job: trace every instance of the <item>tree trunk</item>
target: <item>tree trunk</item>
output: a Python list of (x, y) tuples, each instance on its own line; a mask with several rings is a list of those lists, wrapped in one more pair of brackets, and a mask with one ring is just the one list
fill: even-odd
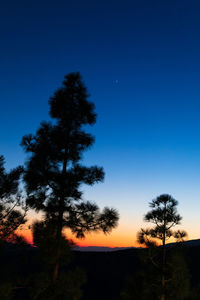
[(63, 206), (61, 207), (62, 202), (64, 202), (64, 199), (60, 204), (60, 209), (58, 219), (58, 223), (56, 239), (57, 241), (57, 250), (56, 257), (57, 255), (57, 260), (54, 267), (53, 274), (53, 284), (55, 284), (57, 280), (58, 276), (59, 268), (60, 250), (60, 247), (62, 235), (63, 219), (64, 208)]
[[(57, 255), (57, 260), (54, 267), (53, 276), (53, 284), (55, 284), (57, 280), (58, 276), (59, 268), (60, 250), (61, 238), (62, 238), (63, 220), (64, 210), (65, 202), (64, 204), (65, 198), (64, 200), (64, 195), (60, 197), (59, 209), (58, 222), (56, 238), (57, 242), (57, 250), (56, 257)], [(67, 164), (67, 160), (66, 157), (63, 163), (62, 174), (65, 175), (66, 173)], [(65, 156), (67, 152), (65, 148)]]
[(162, 265), (162, 277), (161, 281), (162, 289), (161, 300), (165, 300), (165, 263), (166, 255), (165, 242), (163, 245), (163, 250)]
[(166, 243), (165, 245), (166, 241), (165, 242), (166, 230), (165, 225), (164, 223), (163, 237), (162, 254), (162, 274), (161, 285), (162, 289), (161, 296), (161, 300), (165, 300), (165, 277), (166, 261)]
[(165, 288), (165, 276), (162, 275), (162, 289), (161, 300), (165, 300), (165, 290), (164, 292)]
[(53, 276), (53, 284), (55, 285), (56, 282), (58, 277), (59, 262), (60, 261), (57, 261), (54, 267)]

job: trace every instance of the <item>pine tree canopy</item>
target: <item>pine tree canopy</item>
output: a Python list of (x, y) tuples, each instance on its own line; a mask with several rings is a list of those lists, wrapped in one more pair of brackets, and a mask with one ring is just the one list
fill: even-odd
[(142, 229), (138, 234), (138, 241), (142, 244), (147, 246), (154, 242), (158, 239), (162, 241), (167, 241), (170, 237), (174, 237), (177, 241), (181, 241), (186, 236), (186, 232), (178, 230), (179, 231), (172, 231), (172, 227), (179, 225), (182, 218), (177, 212), (178, 201), (174, 199), (171, 195), (163, 194), (152, 200), (152, 201), (149, 205), (151, 209), (144, 217), (144, 221), (152, 223), (156, 225), (150, 229)]
[(118, 214), (115, 209), (106, 208), (101, 212), (96, 204), (83, 200), (81, 188), (82, 184), (92, 185), (95, 183), (102, 182), (104, 178), (104, 172), (102, 167), (95, 166), (87, 167), (82, 165), (83, 152), (92, 146), (94, 142), (94, 136), (84, 131), (89, 125), (93, 125), (96, 120), (96, 114), (94, 111), (94, 104), (88, 101), (88, 94), (85, 86), (79, 73), (69, 73), (65, 78), (62, 87), (58, 89), (50, 99), (49, 103), (50, 109), (51, 122), (42, 122), (36, 133), (24, 136), (22, 140), (22, 145), (26, 152), (30, 154), (27, 160), (24, 179), (28, 196), (27, 202), (29, 206), (39, 211), (45, 211), (47, 218), (58, 219), (60, 223), (60, 227), (68, 227), (79, 237), (84, 237), (86, 232), (93, 230), (98, 231), (108, 232), (117, 225), (118, 218)]

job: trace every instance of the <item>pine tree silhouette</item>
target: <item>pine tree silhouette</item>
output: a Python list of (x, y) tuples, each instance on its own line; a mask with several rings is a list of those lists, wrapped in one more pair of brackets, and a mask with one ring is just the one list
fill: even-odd
[[(170, 272), (167, 265), (166, 258), (166, 253), (167, 249), (166, 242), (168, 240), (172, 237), (178, 242), (182, 242), (184, 238), (187, 235), (185, 231), (173, 231), (172, 228), (180, 223), (182, 218), (177, 212), (177, 208), (178, 202), (171, 196), (167, 194), (164, 194), (159, 196), (150, 203), (152, 210), (147, 213), (143, 219), (156, 225), (152, 228), (148, 229), (142, 229), (138, 234), (138, 242), (141, 244), (146, 246), (149, 250), (149, 257), (152, 263), (158, 270), (160, 274), (161, 279), (160, 290), (160, 299), (165, 300), (166, 298), (167, 283), (172, 280), (168, 278)], [(161, 246), (159, 245), (161, 241)]]
[[(79, 238), (83, 238), (87, 232), (94, 231), (102, 231), (107, 234), (117, 225), (118, 219), (118, 212), (114, 209), (104, 208), (101, 213), (96, 204), (88, 201), (84, 201), (82, 197), (82, 192), (80, 188), (82, 184), (92, 185), (95, 183), (103, 181), (104, 177), (104, 173), (103, 168), (95, 166), (89, 167), (81, 165), (82, 156), (84, 151), (91, 147), (94, 142), (94, 137), (90, 134), (85, 132), (84, 128), (89, 125), (93, 125), (96, 120), (96, 114), (94, 111), (94, 104), (88, 101), (88, 93), (79, 73), (71, 73), (66, 76), (62, 87), (57, 90), (49, 102), (52, 122), (42, 122), (35, 135), (30, 134), (23, 137), (22, 144), (26, 152), (30, 153), (26, 166), (24, 178), (26, 185), (26, 190), (28, 195), (27, 200), (28, 205), (38, 211), (44, 212), (47, 220), (51, 220), (56, 225), (56, 232), (57, 250), (59, 254), (61, 246), (63, 228), (70, 228), (73, 233)], [(57, 281), (59, 269), (59, 260), (56, 260), (53, 275), (53, 283)]]

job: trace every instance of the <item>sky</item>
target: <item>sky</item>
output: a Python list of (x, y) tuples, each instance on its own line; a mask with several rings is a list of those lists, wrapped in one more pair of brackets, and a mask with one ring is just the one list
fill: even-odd
[[(182, 226), (188, 233), (189, 240), (199, 238), (200, 218), (200, 118), (200, 20), (199, 15), (200, 1), (154, 0), (122, 0), (91, 0), (21, 1), (9, 0), (1, 3), (0, 16), (0, 154), (5, 156), (7, 170), (25, 162), (26, 156), (20, 146), (22, 135), (35, 132), (42, 120), (48, 120), (48, 99), (61, 84), (65, 75), (71, 72), (80, 71), (90, 94), (90, 100), (95, 103), (97, 115), (97, 123), (89, 130), (95, 135), (96, 141), (92, 149), (84, 154), (84, 164), (89, 165), (97, 164), (104, 167), (106, 176), (103, 183), (90, 187), (83, 186), (84, 198), (96, 202), (101, 208), (107, 206), (116, 208), (120, 214), (119, 226), (109, 235), (89, 234), (85, 240), (75, 241), (80, 245), (90, 245), (118, 247), (137, 246), (136, 235), (141, 227), (150, 226), (143, 222), (144, 214), (149, 210), (148, 203), (159, 194), (168, 193), (179, 201), (178, 211), (183, 217)], [(30, 219), (39, 218), (34, 212), (30, 212)], [(30, 235), (27, 229), (26, 236)]]

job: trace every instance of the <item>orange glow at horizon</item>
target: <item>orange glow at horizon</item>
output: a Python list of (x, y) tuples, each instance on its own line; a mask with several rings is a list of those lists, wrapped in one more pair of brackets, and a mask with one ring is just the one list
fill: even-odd
[[(102, 233), (93, 233), (89, 234), (83, 239), (79, 239), (75, 237), (75, 236), (71, 234), (70, 230), (65, 230), (65, 234), (66, 238), (73, 240), (73, 241), (77, 246), (84, 247), (92, 246), (101, 247), (108, 247), (112, 248), (119, 247), (145, 247), (143, 246), (137, 242), (136, 235), (129, 236), (124, 234), (120, 234), (119, 232), (113, 233), (109, 235), (106, 235)], [(33, 238), (31, 230), (27, 230), (19, 230), (15, 232), (20, 236), (24, 237), (27, 243), (33, 245)], [(175, 242), (172, 240), (168, 242)]]
[(85, 239), (78, 239), (69, 232), (71, 231), (65, 231), (66, 235), (67, 238), (72, 239), (75, 243), (76, 245), (85, 247), (90, 246), (109, 247), (113, 248), (114, 247), (139, 247), (140, 245), (136, 242), (136, 237), (132, 236), (131, 237), (123, 234), (121, 234), (118, 232), (113, 232), (112, 234), (106, 235), (102, 233), (92, 233), (87, 235)]
[[(102, 233), (93, 233), (89, 234), (83, 239), (79, 239), (75, 237), (75, 236), (71, 234), (70, 230), (65, 230), (64, 233), (67, 238), (73, 240), (74, 243), (79, 246), (83, 246), (85, 247), (90, 246), (111, 247), (138, 247), (142, 246), (136, 241), (136, 236), (132, 235), (131, 237), (127, 235), (121, 234), (119, 232), (113, 233), (106, 235)], [(19, 235), (24, 237), (26, 241), (30, 244), (33, 244), (33, 238), (32, 233), (30, 229), (26, 230), (18, 230), (16, 233)]]
[[(81, 246), (85, 246), (85, 247), (89, 246), (110, 247), (142, 247), (137, 241), (137, 233), (140, 229), (142, 227), (146, 228), (147, 226), (138, 219), (131, 222), (128, 218), (122, 218), (122, 220), (118, 227), (111, 232), (111, 233), (106, 235), (102, 233), (93, 233), (87, 234), (85, 239), (78, 239), (73, 235), (69, 229), (64, 230), (64, 233), (68, 239), (72, 239), (76, 245)], [(26, 240), (29, 244), (33, 244), (33, 240), (32, 233), (28, 226), (32, 224), (36, 220), (40, 219), (41, 216), (34, 213), (30, 213), (27, 223), (22, 230), (18, 230), (17, 232), (20, 236), (24, 236)], [(188, 233), (188, 240), (195, 239), (199, 238), (198, 226), (192, 224), (186, 221), (184, 225), (179, 225), (176, 229), (186, 230)], [(174, 242), (171, 238), (168, 242)]]
[[(85, 239), (78, 239), (73, 235), (71, 234), (70, 230), (65, 230), (64, 233), (68, 239), (72, 239), (77, 246), (81, 246), (85, 247), (89, 246), (110, 247), (112, 248), (117, 247), (141, 247), (141, 245), (137, 242), (136, 233), (127, 233), (127, 231), (124, 232), (120, 230), (116, 230), (114, 231), (110, 234), (106, 235), (102, 233), (92, 233), (87, 235)], [(19, 235), (24, 237), (25, 239), (29, 244), (33, 244), (33, 240), (32, 233), (30, 229), (25, 229), (27, 230), (18, 230), (16, 233)], [(198, 236), (189, 236), (189, 239), (198, 239)], [(175, 240), (171, 239), (167, 242), (175, 242), (173, 241)]]

